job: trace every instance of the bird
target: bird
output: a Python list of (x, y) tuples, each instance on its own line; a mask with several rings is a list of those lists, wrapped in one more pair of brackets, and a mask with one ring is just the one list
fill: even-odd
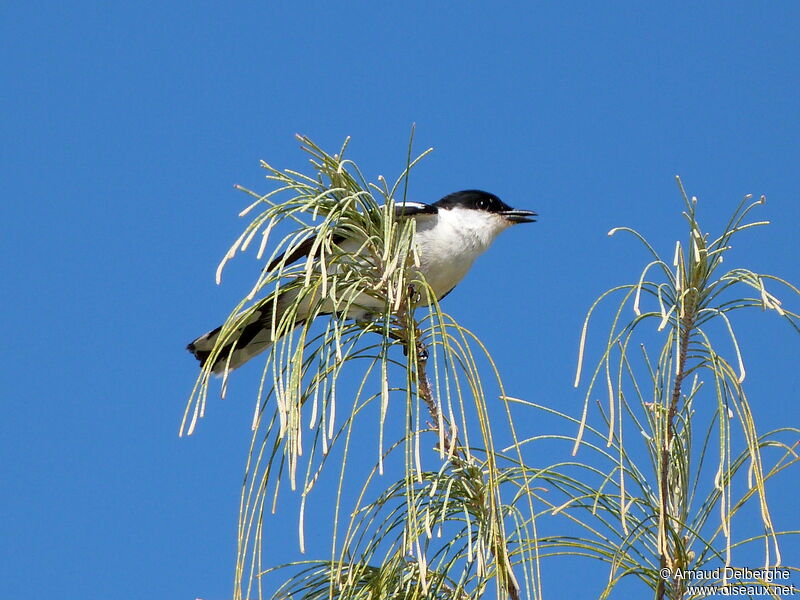
[[(536, 221), (537, 213), (533, 211), (514, 209), (492, 193), (475, 189), (453, 192), (431, 204), (408, 201), (395, 204), (395, 215), (397, 219), (415, 218), (414, 242), (419, 260), (418, 269), (438, 300), (444, 299), (468, 273), (477, 257), (484, 253), (500, 233), (514, 225)], [(277, 298), (271, 297), (261, 302), (252, 312), (250, 316), (233, 331), (226, 334), (225, 345), (216, 355), (209, 371), (218, 375), (239, 367), (274, 344), (273, 323), (280, 322), (283, 311), (297, 298), (302, 281), (299, 277), (293, 284), (279, 290)], [(189, 343), (187, 348), (204, 368), (211, 357), (222, 329), (221, 325)], [(386, 302), (362, 293), (351, 306), (345, 317), (358, 321), (370, 321)], [(266, 268), (269, 272), (281, 265), (288, 265), (308, 256), (315, 244), (315, 237), (310, 237), (289, 252), (274, 259)], [(347, 237), (344, 233), (334, 231), (333, 242), (338, 245), (343, 253), (352, 253), (356, 258), (362, 242)], [(311, 310), (308, 301), (297, 306), (293, 325), (298, 326), (304, 323)], [(330, 315), (332, 311), (316, 313)]]

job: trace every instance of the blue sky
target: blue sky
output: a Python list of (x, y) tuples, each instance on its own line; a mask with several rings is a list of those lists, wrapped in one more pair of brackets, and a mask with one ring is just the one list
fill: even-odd
[[(616, 225), (632, 225), (668, 254), (683, 231), (675, 174), (700, 201), (707, 229), (714, 231), (745, 193), (766, 194), (768, 202), (757, 214), (773, 225), (741, 235), (730, 260), (800, 282), (796, 232), (800, 213), (800, 47), (800, 7), (795, 3), (672, 3), (645, 8), (636, 3), (446, 3), (305, 3), (39, 3), (8, 4), (1, 9), (0, 167), (4, 190), (2, 227), (4, 360), (0, 433), (4, 493), (0, 495), (0, 598), (227, 598), (230, 594), (239, 492), (249, 436), (252, 394), (243, 381), (225, 401), (214, 399), (196, 436), (179, 439), (176, 431), (197, 367), (183, 346), (225, 316), (259, 268), (248, 257), (237, 259), (218, 288), (212, 280), (217, 262), (244, 224), (236, 215), (247, 199), (232, 184), (268, 190), (257, 160), (300, 169), (306, 164), (293, 136), (301, 131), (332, 151), (352, 135), (351, 155), (371, 177), (400, 173), (410, 125), (417, 123), (417, 148), (436, 147), (412, 177), (412, 198), (432, 201), (458, 188), (488, 188), (514, 207), (536, 209), (541, 222), (506, 233), (446, 302), (445, 309), (477, 333), (493, 351), (510, 393), (578, 414), (582, 395), (571, 388), (581, 321), (593, 298), (607, 287), (636, 278), (647, 258), (632, 241), (605, 236)], [(762, 430), (798, 421), (800, 339), (771, 315), (738, 316), (749, 369), (747, 388)], [(773, 502), (783, 528), (796, 528), (797, 476), (777, 479)], [(544, 572), (551, 598), (574, 583), (574, 565), (557, 561)], [(787, 545), (786, 563), (800, 565), (797, 543)], [(292, 518), (274, 538), (294, 540)], [(517, 427), (534, 434), (538, 421), (521, 417)], [(584, 572), (604, 581), (605, 568), (587, 564)], [(274, 563), (285, 559), (273, 543)]]

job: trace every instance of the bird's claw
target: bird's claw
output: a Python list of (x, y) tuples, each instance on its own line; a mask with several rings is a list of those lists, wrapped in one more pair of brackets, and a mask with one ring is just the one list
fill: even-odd
[(407, 290), (409, 299), (412, 304), (418, 304), (421, 300), (421, 293), (417, 291), (417, 290), (414, 284), (409, 284)]

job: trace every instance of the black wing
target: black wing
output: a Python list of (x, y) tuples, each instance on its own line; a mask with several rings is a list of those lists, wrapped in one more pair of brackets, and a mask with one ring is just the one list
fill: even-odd
[(408, 202), (401, 204), (395, 204), (395, 217), (398, 218), (406, 216), (411, 216), (425, 214), (431, 215), (433, 214), (437, 214), (438, 210), (436, 206), (417, 202)]
[[(283, 253), (271, 262), (267, 267), (267, 271), (272, 271), (283, 261), (285, 265), (291, 264), (308, 255), (315, 243), (317, 236), (312, 236), (301, 243), (297, 246), (289, 253)], [(338, 235), (334, 235), (332, 242), (338, 244), (345, 240), (344, 236)]]
[[(312, 236), (301, 243), (289, 253), (283, 253), (272, 261), (267, 267), (267, 271), (271, 271), (281, 264), (289, 265), (308, 255), (313, 247), (316, 240), (316, 236)], [(419, 215), (430, 215), (437, 214), (438, 210), (436, 206), (415, 202), (405, 202), (407, 203), (395, 205), (395, 218), (405, 217)], [(332, 241), (335, 244), (339, 244), (347, 238), (341, 235), (334, 235)]]

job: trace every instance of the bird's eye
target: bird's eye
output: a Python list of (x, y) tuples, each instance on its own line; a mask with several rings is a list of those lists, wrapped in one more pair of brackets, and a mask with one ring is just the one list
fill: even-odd
[(482, 210), (486, 210), (488, 207), (488, 201), (485, 199), (480, 199), (479, 201), (478, 199), (477, 207)]

